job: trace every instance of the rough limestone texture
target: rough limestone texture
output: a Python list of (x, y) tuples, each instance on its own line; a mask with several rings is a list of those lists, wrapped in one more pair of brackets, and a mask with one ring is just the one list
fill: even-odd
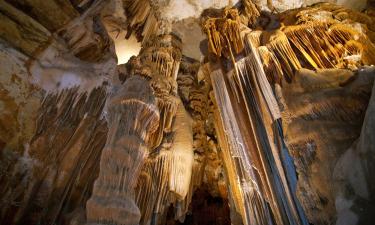
[[(365, 198), (370, 201), (368, 193), (367, 184), (371, 179), (359, 175), (367, 173), (367, 169), (361, 167), (362, 163), (367, 163), (366, 159), (357, 158), (356, 172), (360, 173), (354, 178), (359, 182), (353, 183), (353, 177), (344, 172), (353, 169), (353, 162), (344, 160), (355, 160), (354, 156), (348, 156), (355, 148), (357, 141), (361, 134), (362, 125), (367, 126), (364, 122), (367, 107), (371, 92), (375, 74), (373, 69), (362, 69), (355, 73), (345, 70), (325, 70), (318, 73), (304, 69), (297, 72), (292, 83), (285, 83), (280, 90), (279, 102), (283, 111), (283, 123), (285, 134), (285, 140), (290, 151), (294, 158), (298, 175), (298, 196), (310, 221), (315, 224), (333, 224), (336, 220), (335, 215), (337, 209), (338, 217), (337, 224), (342, 224), (341, 220), (345, 220), (345, 216), (356, 218), (355, 213), (351, 216), (347, 214), (343, 215), (342, 210), (349, 210), (347, 204), (351, 201), (337, 192), (338, 187), (343, 190), (343, 195), (349, 194), (353, 198)], [(353, 190), (360, 190), (352, 194), (341, 182), (347, 182), (353, 184)], [(363, 147), (360, 151), (370, 151)]]
[[(373, 86), (371, 96), (361, 130), (360, 136), (338, 159), (334, 169), (334, 179), (337, 183), (336, 187), (336, 199), (335, 204), (338, 217), (336, 224), (338, 225), (351, 224), (371, 224), (373, 221), (372, 212), (374, 212), (374, 189), (375, 185), (374, 180), (371, 178), (374, 173), (373, 159), (374, 161), (374, 143), (373, 132), (375, 124), (374, 117), (375, 108), (374, 104), (375, 96), (374, 88)], [(360, 72), (374, 79), (374, 69), (365, 69)]]

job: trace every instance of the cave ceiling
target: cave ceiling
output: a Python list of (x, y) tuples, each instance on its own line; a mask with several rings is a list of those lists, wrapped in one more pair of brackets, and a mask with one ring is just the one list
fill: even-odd
[[(154, 2), (160, 6), (161, 17), (173, 21), (173, 31), (181, 38), (184, 45), (183, 54), (194, 59), (199, 60), (204, 56), (205, 42), (205, 36), (201, 31), (199, 17), (203, 11), (210, 8), (219, 9), (228, 6), (232, 6), (240, 3), (240, 0), (158, 0)], [(323, 2), (319, 0), (286, 0), (276, 1), (259, 0), (257, 1), (261, 9), (267, 12), (274, 10), (280, 12), (314, 4), (314, 3)], [(357, 10), (363, 10), (366, 6), (367, 0), (330, 0), (324, 2), (336, 3)], [(116, 34), (117, 39), (114, 40), (118, 49), (123, 49), (125, 45), (137, 46), (128, 51), (133, 53), (140, 49), (140, 46), (134, 43), (134, 38), (128, 41), (123, 39), (124, 34)], [(124, 57), (125, 59), (119, 61), (122, 63), (126, 61), (130, 58), (130, 55), (123, 56), (120, 52), (120, 58)]]

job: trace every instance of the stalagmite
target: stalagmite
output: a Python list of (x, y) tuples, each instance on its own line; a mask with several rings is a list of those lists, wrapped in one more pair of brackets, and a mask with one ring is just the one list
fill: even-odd
[(88, 224), (127, 224), (131, 225), (138, 224), (141, 216), (137, 206), (134, 201), (134, 189), (144, 160), (150, 150), (150, 135), (156, 131), (159, 121), (159, 113), (155, 104), (155, 100), (151, 88), (145, 79), (140, 77), (135, 76), (128, 79), (123, 86), (109, 102), (109, 130), (108, 139), (100, 161), (100, 171), (99, 176), (95, 183), (92, 197), (87, 203), (87, 218)]

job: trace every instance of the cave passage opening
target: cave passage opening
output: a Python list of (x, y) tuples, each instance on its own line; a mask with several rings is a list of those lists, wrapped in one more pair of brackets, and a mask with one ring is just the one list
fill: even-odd
[(228, 202), (228, 199), (223, 199), (222, 197), (212, 196), (206, 188), (200, 186), (194, 193), (191, 203), (189, 207), (189, 211), (185, 217), (185, 221), (181, 222), (177, 220), (174, 220), (173, 206), (170, 206), (167, 215), (166, 221), (166, 225), (227, 225), (231, 225), (230, 214), (230, 210)]
[(123, 30), (119, 32), (110, 32), (110, 35), (115, 45), (115, 50), (117, 58), (117, 63), (118, 65), (127, 63), (129, 59), (133, 56), (138, 56), (141, 49), (141, 43), (140, 41), (139, 43), (135, 36), (136, 35), (132, 35), (128, 38), (129, 39), (125, 38), (126, 34), (126, 30)]

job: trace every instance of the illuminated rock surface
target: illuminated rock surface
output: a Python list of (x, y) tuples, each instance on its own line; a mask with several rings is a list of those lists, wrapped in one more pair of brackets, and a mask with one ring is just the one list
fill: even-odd
[(0, 225), (84, 225), (162, 225), (167, 224), (300, 225), (373, 225), (375, 209), (375, 183), (372, 177), (375, 172), (375, 81), (375, 20), (374, 1), (359, 0), (355, 1), (335, 0), (319, 3), (309, 0), (109, 0), (49, 0), (2, 0), (0, 7)]

